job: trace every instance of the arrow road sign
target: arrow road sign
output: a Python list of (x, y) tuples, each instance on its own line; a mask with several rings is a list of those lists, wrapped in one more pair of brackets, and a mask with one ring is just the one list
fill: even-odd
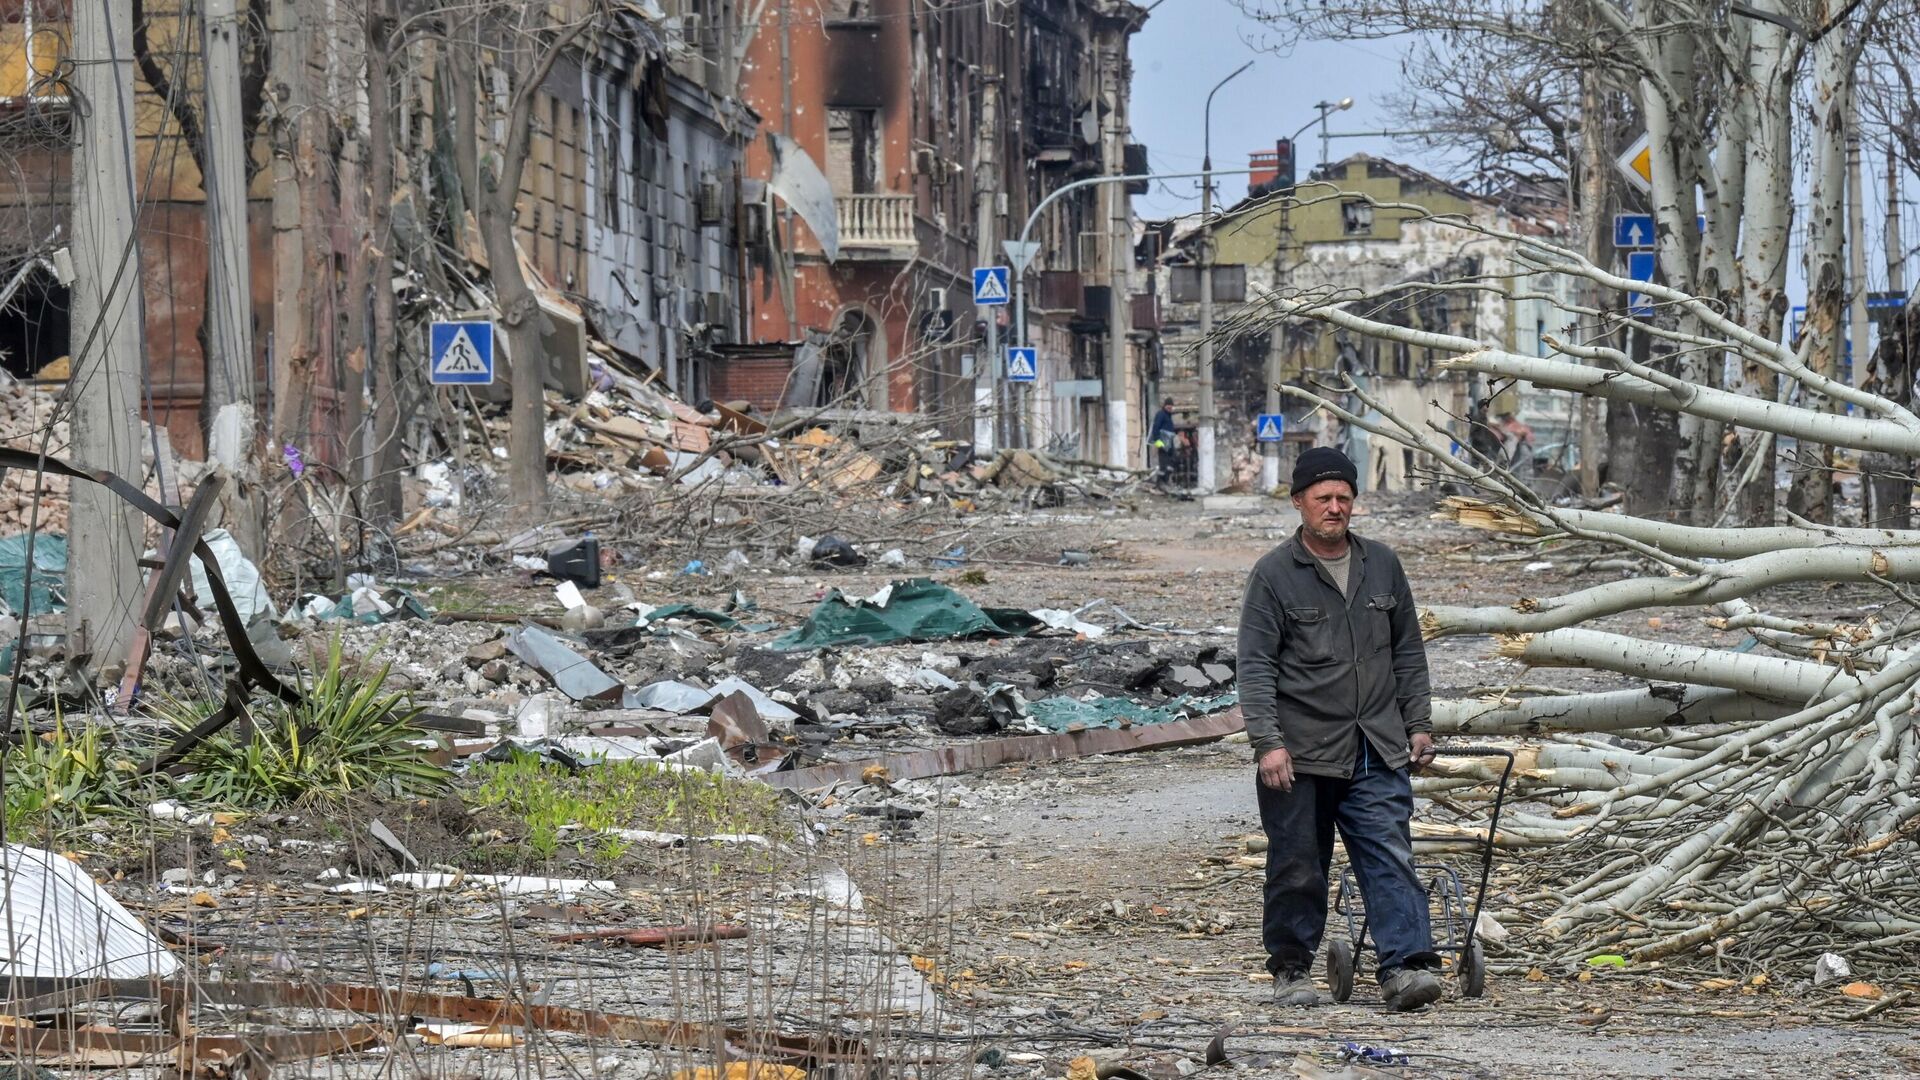
[[(1656, 261), (1655, 253), (1650, 251), (1631, 251), (1627, 257), (1627, 276), (1633, 280), (1650, 282), (1654, 280)], [(1651, 317), (1655, 311), (1652, 299), (1644, 293), (1628, 292), (1628, 313), (1634, 317)]]
[[(1613, 225), (1613, 243), (1617, 249), (1651, 248), (1655, 246), (1656, 231), (1652, 214), (1630, 213), (1615, 214)], [(1703, 234), (1707, 231), (1705, 215), (1696, 215), (1696, 229)]]
[(461, 322), (434, 322), (430, 324), (430, 383), (437, 385), (491, 385), (494, 381), (494, 327), (489, 321), (465, 321)]
[(1275, 443), (1283, 441), (1286, 421), (1283, 414), (1259, 414), (1255, 421), (1255, 436), (1257, 441), (1263, 443)]
[(1654, 247), (1655, 233), (1653, 214), (1620, 213), (1615, 215), (1613, 223), (1613, 242), (1615, 247), (1621, 249), (1645, 248)]
[(973, 296), (976, 305), (1005, 305), (1010, 302), (1009, 269), (1004, 266), (984, 266), (972, 268)]
[(1616, 168), (1631, 186), (1644, 193), (1651, 193), (1651, 135), (1644, 132), (1615, 162)]
[(1037, 350), (1032, 347), (1009, 347), (1007, 351), (1007, 378), (1009, 382), (1021, 382), (1030, 383), (1035, 381), (1037, 366)]

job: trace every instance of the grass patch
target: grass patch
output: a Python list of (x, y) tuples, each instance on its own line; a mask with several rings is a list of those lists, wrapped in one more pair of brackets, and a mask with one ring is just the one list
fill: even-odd
[[(347, 672), (339, 636), (331, 640), (326, 666), (306, 688), (303, 701), (292, 704), (271, 700), (250, 706), (254, 728), (240, 732), (232, 726), (200, 743), (184, 759), (191, 772), (180, 781), (180, 794), (189, 800), (250, 809), (273, 809), (297, 806), (333, 806), (364, 797), (413, 798), (435, 796), (449, 789), (452, 773), (430, 762), (417, 742), (425, 735), (410, 722), (420, 711), (406, 693), (383, 690), (389, 667), (358, 673)], [(160, 710), (180, 730), (194, 726), (212, 709), (210, 703), (173, 703)]]
[[(527, 848), (544, 860), (566, 849), (609, 863), (618, 861), (630, 844), (599, 833), (608, 829), (638, 829), (698, 835), (753, 833), (774, 837), (785, 835), (778, 795), (763, 785), (739, 782), (708, 772), (676, 770), (644, 761), (605, 762), (574, 773), (534, 755), (521, 753), (506, 761), (478, 764), (467, 772), (476, 785), (464, 794), (468, 805), (509, 815), (525, 824)], [(565, 838), (561, 833), (569, 825), (586, 831)]]
[(29, 830), (75, 826), (101, 814), (124, 809), (129, 779), (137, 766), (93, 725), (71, 728), (57, 711), (53, 729), (7, 749), (0, 767), (4, 774), (4, 815), (9, 837), (17, 839)]

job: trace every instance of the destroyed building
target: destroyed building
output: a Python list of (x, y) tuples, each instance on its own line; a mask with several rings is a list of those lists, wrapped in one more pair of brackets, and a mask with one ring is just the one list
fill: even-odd
[[(1527, 271), (1512, 242), (1425, 220), (1427, 216), (1454, 215), (1484, 227), (1526, 235), (1552, 235), (1565, 227), (1565, 204), (1521, 215), (1511, 206), (1397, 162), (1360, 154), (1318, 169), (1290, 203), (1261, 187), (1206, 225), (1215, 246), (1213, 273), (1216, 333), (1229, 331), (1271, 291), (1303, 298), (1359, 298), (1369, 317), (1490, 342), (1526, 355), (1547, 355), (1544, 339), (1558, 330), (1552, 305), (1544, 301), (1415, 289), (1421, 284)], [(1289, 323), (1279, 347), (1283, 381), (1351, 375), (1402, 417), (1431, 421), (1465, 436), (1460, 423), (1483, 392), (1468, 377), (1437, 370), (1441, 351), (1396, 345), (1303, 321)], [(1214, 352), (1219, 413), (1221, 486), (1249, 483), (1258, 476), (1259, 452), (1251, 422), (1265, 408), (1265, 378), (1273, 338), (1263, 332), (1227, 334), (1216, 341)], [(1165, 365), (1161, 390), (1190, 410), (1197, 397), (1200, 279), (1195, 253), (1201, 225), (1185, 218), (1160, 227), (1172, 240), (1155, 281), (1162, 310)], [(1286, 461), (1301, 447), (1340, 438), (1357, 460), (1367, 458), (1362, 483), (1374, 490), (1401, 490), (1410, 484), (1410, 454), (1397, 447), (1369, 445), (1362, 432), (1323, 431), (1320, 420), (1291, 402)], [(1494, 406), (1536, 416), (1570, 408), (1567, 394), (1554, 400), (1494, 402)], [(1387, 204), (1424, 207), (1425, 215)]]
[[(531, 152), (522, 178), (515, 233), (552, 332), (546, 339), (558, 388), (583, 391), (589, 333), (657, 370), (669, 390), (701, 393), (701, 360), (715, 345), (739, 340), (743, 275), (737, 237), (742, 154), (758, 123), (732, 90), (737, 67), (708, 5), (690, 1), (660, 9), (625, 6), (558, 59), (533, 99)], [(364, 42), (332, 39), (318, 16), (311, 20), (284, 118), (252, 83), (249, 213), (255, 364), (263, 393), (299, 394), (298, 401), (259, 403), (277, 417), (277, 434), (318, 461), (344, 462), (363, 418), (357, 404), (373, 379), (363, 349), (365, 297), (377, 279), (371, 251), (391, 254), (403, 317), (394, 342), (402, 385), (424, 394), (425, 318), (495, 315), (469, 210), (465, 245), (451, 215), (462, 207), (449, 151), (454, 110), (430, 42), (392, 55), (392, 201), (384, 235), (365, 192), (373, 154)], [(201, 454), (207, 209), (193, 143), (175, 93), (198, 89), (203, 72), (186, 52), (201, 30), (169, 4), (147, 3), (137, 28), (134, 78), (139, 275), (144, 284), (149, 419), (165, 427), (182, 454)], [(11, 166), (0, 182), (4, 274), (20, 281), (0, 323), (0, 347), (11, 375), (63, 381), (68, 349), (63, 261), (74, 132), (62, 86), (50, 78), (65, 55), (70, 29), (63, 5), (33, 4), (0, 40), (0, 142)], [(306, 374), (297, 388), (264, 377), (269, 361)], [(473, 266), (441, 266), (455, 254), (468, 256)], [(183, 84), (155, 89), (155, 76)]]
[[(713, 396), (748, 399), (763, 408), (834, 405), (855, 410), (943, 413), (959, 433), (974, 402), (974, 371), (991, 365), (977, 311), (997, 315), (1002, 346), (1013, 336), (1011, 308), (974, 308), (970, 268), (1007, 262), (1000, 242), (1016, 238), (1034, 206), (1066, 183), (1144, 165), (1144, 151), (1127, 143), (1127, 43), (1146, 13), (1125, 0), (1041, 0), (923, 9), (895, 0), (799, 0), (767, 7), (746, 52), (742, 94), (763, 120), (763, 137), (748, 150), (748, 172), (771, 188), (767, 215), (754, 223), (746, 259), (752, 268), (748, 346), (714, 366)], [(1102, 183), (1058, 200), (1035, 227), (1039, 252), (1027, 281), (1028, 341), (1039, 349), (1039, 376), (1029, 389), (1001, 388), (998, 441), (1039, 446), (1057, 437), (1089, 458), (1103, 445), (1102, 380), (1110, 337), (1107, 300), (1116, 250), (1127, 261), (1131, 230), (1128, 192)], [(1123, 393), (1143, 425), (1140, 373), (1147, 350), (1128, 344)], [(1120, 341), (1127, 342), (1131, 291), (1121, 300)]]

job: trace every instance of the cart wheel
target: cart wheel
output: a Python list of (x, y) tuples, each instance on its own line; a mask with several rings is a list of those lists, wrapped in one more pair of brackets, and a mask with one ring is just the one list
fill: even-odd
[(1460, 976), (1463, 996), (1470, 998), (1479, 998), (1484, 995), (1486, 979), (1486, 967), (1482, 945), (1478, 940), (1473, 940), (1460, 962)]
[(1327, 944), (1327, 973), (1331, 996), (1335, 1002), (1344, 1003), (1349, 1000), (1353, 991), (1355, 968), (1355, 953), (1352, 945), (1346, 938), (1334, 938)]

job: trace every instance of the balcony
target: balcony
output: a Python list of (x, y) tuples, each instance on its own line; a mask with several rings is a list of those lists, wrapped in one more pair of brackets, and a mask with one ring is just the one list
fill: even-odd
[(910, 259), (917, 248), (913, 195), (863, 194), (837, 196), (835, 200), (840, 232), (840, 248), (843, 256), (858, 259)]

